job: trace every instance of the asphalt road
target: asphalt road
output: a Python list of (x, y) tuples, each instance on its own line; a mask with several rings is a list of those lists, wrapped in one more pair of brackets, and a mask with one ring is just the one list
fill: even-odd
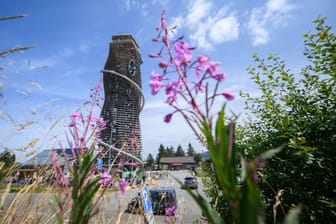
[[(104, 195), (101, 204), (101, 208), (98, 215), (94, 216), (92, 223), (97, 224), (95, 223), (103, 224), (107, 223), (134, 224), (140, 224), (144, 223), (144, 216), (139, 214), (132, 214), (125, 212), (127, 205), (131, 198), (135, 197), (139, 191), (142, 191), (143, 187), (139, 188), (128, 188), (125, 194), (123, 195), (119, 192), (113, 192)], [(201, 215), (201, 211), (196, 203), (187, 192), (186, 190), (181, 189), (180, 184), (171, 176), (173, 176), (183, 182), (184, 177), (191, 175), (188, 171), (172, 171), (169, 176), (159, 179), (154, 182), (148, 184), (148, 188), (157, 187), (175, 187), (178, 204), (178, 212), (179, 218), (176, 223), (190, 224), (195, 223), (204, 223)], [(50, 205), (55, 203), (52, 194), (45, 193), (43, 194), (24, 194), (16, 195), (17, 204), (12, 211), (16, 214), (26, 214), (36, 212), (43, 223), (54, 223), (55, 219)], [(154, 220), (156, 224), (164, 223), (165, 216), (161, 215), (155, 215)], [(8, 207), (8, 203), (13, 200), (14, 194), (8, 194), (3, 207)], [(203, 188), (201, 180), (198, 177), (198, 192), (203, 195)], [(0, 213), (5, 211), (0, 209)]]
[[(178, 214), (179, 218), (176, 223), (190, 224), (195, 223), (203, 223), (200, 209), (196, 203), (188, 193), (186, 190), (182, 189), (180, 185), (172, 176), (173, 176), (183, 182), (184, 177), (191, 175), (188, 171), (182, 170), (184, 171), (174, 171), (170, 172), (170, 174), (166, 179), (165, 177), (157, 180), (154, 184), (148, 185), (149, 189), (153, 187), (174, 187), (176, 191), (176, 194), (178, 202)], [(110, 197), (115, 199), (110, 201), (111, 209), (108, 213), (112, 215), (113, 214), (120, 214), (120, 217), (111, 217), (116, 223), (120, 220), (120, 223), (145, 223), (143, 219), (143, 215), (131, 214), (124, 212), (130, 199), (136, 196), (138, 191), (142, 189), (128, 189), (125, 195), (122, 196), (118, 193), (111, 193)], [(164, 223), (165, 216), (161, 215), (155, 215), (154, 218), (155, 223), (158, 224)], [(198, 180), (198, 192), (203, 195), (203, 186), (199, 177)], [(104, 205), (108, 205), (110, 203), (105, 201)]]

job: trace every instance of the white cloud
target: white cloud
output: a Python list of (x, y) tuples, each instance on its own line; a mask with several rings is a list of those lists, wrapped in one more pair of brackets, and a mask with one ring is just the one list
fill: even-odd
[(290, 15), (290, 13), (295, 7), (295, 5), (290, 3), (288, 0), (269, 0), (264, 6), (252, 9), (249, 20), (247, 24), (249, 33), (252, 37), (252, 46), (256, 46), (268, 43), (270, 40), (270, 32), (275, 28), (280, 26), (285, 25)]
[(186, 19), (187, 25), (189, 25), (193, 26), (198, 24), (199, 22), (200, 21), (208, 16), (212, 7), (212, 3), (211, 1), (201, 0), (195, 0), (197, 1), (192, 1), (192, 5), (188, 8), (190, 9), (188, 15), (187, 14)]
[(126, 10), (126, 11), (130, 11), (136, 9), (134, 10), (138, 10), (143, 17), (144, 15), (144, 17), (148, 15), (148, 4), (138, 0), (124, 0), (123, 3)]
[(202, 23), (200, 22), (197, 28), (190, 35), (190, 39), (194, 42), (196, 43), (196, 44), (199, 48), (208, 49), (208, 50), (213, 49), (213, 45), (212, 44), (208, 39), (207, 35), (208, 31), (208, 24), (206, 23)]
[(211, 28), (210, 29), (209, 36), (211, 40), (215, 43), (220, 43), (228, 41), (237, 40), (239, 35), (239, 24), (236, 18), (232, 15), (216, 21), (215, 21)]
[(186, 14), (184, 23), (180, 23), (184, 26), (184, 28), (190, 32), (190, 38), (198, 47), (203, 49), (210, 50), (214, 49), (214, 45), (219, 44), (230, 41), (234, 41), (238, 39), (239, 35), (239, 23), (234, 13), (228, 14), (229, 6), (218, 7), (218, 5), (215, 6), (212, 1), (199, 0), (195, 1), (191, 1), (187, 15)]
[(163, 108), (168, 108), (167, 104), (166, 104), (162, 101), (148, 101), (150, 102), (146, 102), (144, 108), (144, 110), (158, 109)]
[(295, 7), (292, 3), (291, 5), (287, 0), (269, 0), (266, 4), (267, 13), (270, 14), (274, 12), (277, 13), (288, 13)]
[(266, 44), (269, 40), (269, 34), (268, 30), (265, 29), (263, 20), (262, 20), (259, 18), (262, 13), (261, 10), (255, 9), (253, 9), (249, 20), (248, 23), (248, 29), (250, 33), (252, 36), (252, 45), (255, 46)]

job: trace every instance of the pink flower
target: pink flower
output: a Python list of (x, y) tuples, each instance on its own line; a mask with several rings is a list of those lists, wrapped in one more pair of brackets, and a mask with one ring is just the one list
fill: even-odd
[(103, 174), (102, 172), (101, 179), (97, 182), (102, 185), (104, 186), (102, 187), (106, 187), (110, 184), (111, 180), (111, 177), (112, 179), (111, 175), (106, 172), (104, 172)]
[(228, 100), (230, 101), (234, 100), (235, 97), (233, 92), (228, 90), (226, 91), (224, 91), (222, 95)]
[(156, 54), (153, 53), (149, 54), (149, 57), (152, 58), (157, 58), (161, 56), (160, 54)]
[(167, 68), (168, 67), (168, 63), (164, 61), (160, 61), (162, 62), (159, 62), (159, 67), (163, 69)]
[(172, 95), (168, 96), (165, 102), (170, 105), (174, 102), (175, 102), (177, 98), (176, 95)]
[(76, 125), (76, 121), (80, 119), (84, 119), (83, 118), (82, 114), (78, 112), (74, 112), (74, 113), (70, 115), (70, 121), (71, 119), (69, 126), (70, 127), (75, 127)]
[(217, 73), (219, 74), (212, 75), (213, 78), (218, 81), (222, 81), (226, 78), (226, 74), (222, 73)]
[(174, 113), (171, 113), (167, 114), (164, 118), (164, 122), (169, 123), (171, 121), (173, 114)]
[(192, 53), (191, 48), (190, 48), (188, 43), (181, 41), (176, 43), (175, 43), (174, 47), (176, 54), (176, 63), (178, 66), (187, 64), (191, 60), (192, 56)]
[(218, 62), (211, 62), (207, 63), (204, 67), (205, 67), (205, 72), (211, 75), (217, 71), (219, 67), (220, 63)]
[(127, 183), (124, 178), (123, 178), (121, 182), (119, 184), (119, 189), (122, 195), (124, 195), (126, 191)]
[(75, 121), (71, 121), (69, 125), (69, 127), (75, 127), (76, 126), (76, 122)]
[(98, 118), (95, 120), (97, 126), (101, 128), (102, 128), (106, 127), (106, 123), (102, 117)]
[(199, 79), (200, 75), (200, 72), (202, 72), (202, 69), (199, 67), (198, 66), (195, 70), (195, 75), (196, 79)]
[(150, 82), (149, 80), (149, 84), (150, 86), (152, 91), (152, 95), (156, 95), (160, 90), (163, 85), (161, 81), (162, 79), (162, 78), (159, 74), (154, 71), (152, 71), (152, 76)]
[(176, 207), (174, 206), (170, 207), (167, 207), (165, 210), (165, 215), (168, 216), (175, 216), (176, 214)]
[(71, 119), (77, 120), (78, 119), (82, 118), (82, 117), (81, 113), (77, 112), (74, 112), (74, 113), (70, 115)]
[(180, 80), (175, 80), (171, 81), (171, 82), (167, 84), (165, 91), (166, 95), (176, 95), (180, 86), (180, 82), (181, 84)]
[(208, 62), (209, 61), (209, 57), (207, 56), (201, 55), (203, 56), (198, 56), (198, 59), (197, 59), (200, 66), (201, 66)]

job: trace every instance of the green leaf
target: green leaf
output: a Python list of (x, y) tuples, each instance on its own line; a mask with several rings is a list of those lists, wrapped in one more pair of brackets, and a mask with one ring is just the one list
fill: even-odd
[(282, 144), (282, 145), (276, 148), (268, 150), (260, 155), (262, 158), (267, 159), (271, 158), (276, 154), (280, 152), (281, 150), (285, 148), (287, 144)]
[(258, 191), (256, 185), (250, 178), (246, 178), (243, 182), (243, 184), (241, 190), (241, 197), (239, 203), (239, 215), (240, 213), (239, 219), (240, 223), (245, 224), (257, 224), (264, 223), (264, 211), (263, 204)]
[(290, 209), (290, 210), (285, 219), (283, 224), (297, 224), (301, 223), (299, 221), (299, 216), (301, 212), (301, 207), (303, 206), (299, 205), (294, 208)]

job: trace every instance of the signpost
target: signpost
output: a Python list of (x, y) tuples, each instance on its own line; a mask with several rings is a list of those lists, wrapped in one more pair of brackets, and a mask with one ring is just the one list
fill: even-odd
[(143, 189), (142, 195), (142, 199), (143, 203), (144, 211), (145, 218), (148, 223), (149, 224), (155, 224), (154, 217), (152, 209), (152, 206), (148, 189), (146, 185), (145, 185)]
[(103, 163), (102, 159), (98, 158), (97, 163), (97, 167), (101, 172), (103, 167)]

